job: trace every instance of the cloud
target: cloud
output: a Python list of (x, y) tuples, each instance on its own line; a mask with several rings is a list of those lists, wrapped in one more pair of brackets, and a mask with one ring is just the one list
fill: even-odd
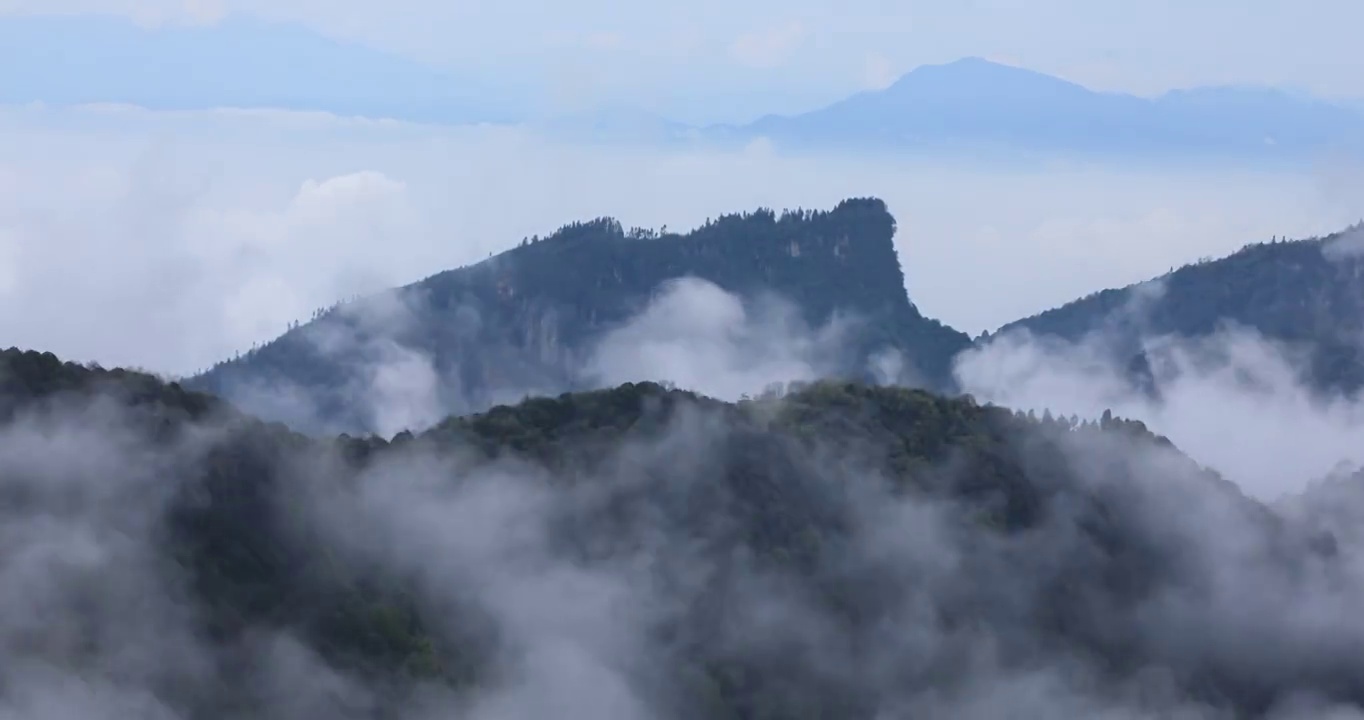
[[(376, 690), (328, 663), (286, 623), (238, 628), (229, 642), (221, 631), (227, 626), (210, 618), (219, 607), (198, 601), (203, 561), (177, 524), (206, 496), (214, 455), (246, 442), (251, 431), (230, 418), (211, 416), (194, 423), (171, 422), (161, 408), (131, 409), (122, 400), (97, 395), (64, 397), (14, 408), (15, 395), (9, 392), (0, 433), (0, 493), (6, 500), (0, 512), (0, 616), (0, 717), (36, 719), (141, 717), (171, 720), (236, 709), (261, 718), (364, 717), (376, 703)], [(265, 534), (273, 519), (257, 515), (257, 529)]]
[(5, 656), (0, 681), (6, 689), (0, 716), (114, 718), (130, 714), (152, 718), (175, 717), (155, 691), (179, 683), (188, 686), (205, 680), (211, 667), (191, 627), (192, 616), (176, 600), (172, 584), (166, 581), (154, 541), (160, 516), (178, 488), (163, 481), (185, 458), (147, 446), (138, 432), (144, 425), (109, 401), (64, 407), (48, 415), (23, 414), (0, 430), (0, 491), (7, 499), (0, 535), (5, 550), (0, 561), (0, 603), (5, 609), (0, 626), (0, 653)]
[[(228, 375), (220, 392), (247, 413), (285, 423), (300, 432), (327, 434), (363, 428), (387, 438), (405, 430), (418, 431), (426, 429), (453, 412), (469, 412), (473, 405), (460, 388), (460, 372), (442, 372), (428, 353), (416, 348), (411, 340), (413, 333), (429, 331), (422, 326), (420, 296), (388, 289), (317, 313), (322, 322), (290, 329), (280, 341), (288, 347), (284, 352), (327, 357), (338, 370), (321, 385), (304, 385), (263, 372), (240, 377)], [(447, 317), (446, 328), (454, 332), (466, 331), (471, 324), (464, 308)], [(526, 387), (527, 394), (540, 388)], [(519, 393), (507, 400), (520, 399)]]
[(246, 112), (156, 113), (123, 106), (64, 110), (33, 108), (0, 110), (0, 234), (9, 249), (0, 258), (10, 281), (0, 320), (7, 342), (115, 365), (137, 365), (174, 373), (192, 372), (281, 333), (289, 324), (341, 299), (479, 260), (571, 221), (611, 214), (628, 225), (684, 229), (723, 213), (766, 207), (830, 207), (847, 196), (885, 197), (901, 228), (897, 239), (911, 297), (925, 313), (974, 333), (1093, 291), (1150, 277), (1198, 256), (1229, 252), (1254, 239), (1330, 232), (1359, 218), (1336, 197), (1324, 198), (1313, 177), (1254, 174), (1212, 168), (1159, 171), (1066, 166), (1027, 169), (866, 158), (793, 157), (768, 144), (762, 152), (572, 145), (516, 128), (433, 128), (389, 122), (343, 120), (317, 113)]
[(1352, 225), (1339, 235), (1323, 246), (1322, 251), (1329, 258), (1339, 260), (1357, 257), (1364, 252), (1364, 223), (1357, 223)]
[[(802, 443), (771, 436), (769, 422), (733, 410), (645, 403), (634, 431), (615, 444), (584, 443), (548, 466), (508, 453), (487, 457), (453, 431), (438, 442), (410, 441), (373, 452), (364, 466), (347, 466), (331, 443), (268, 442), (218, 421), (168, 434), (155, 418), (99, 402), (61, 405), (0, 427), (0, 540), (0, 717), (194, 717), (187, 708), (221, 710), (224, 696), (244, 702), (242, 712), (263, 718), (370, 717), (378, 706), (403, 717), (527, 720), (553, 713), (618, 720), (696, 717), (743, 696), (775, 713), (818, 712), (839, 717), (1097, 717), (1123, 720), (1358, 717), (1361, 632), (1353, 620), (1364, 592), (1358, 532), (1327, 537), (1325, 528), (1359, 526), (1357, 488), (1325, 518), (1317, 506), (1278, 515), (1205, 476), (1178, 454), (1113, 433), (1042, 429), (986, 458), (992, 467), (1027, 468), (1031, 481), (1019, 488), (950, 461), (916, 468), (900, 486), (877, 472), (894, 447), (842, 442), (837, 428), (875, 416), (859, 405)], [(235, 551), (242, 532), (284, 526), (271, 552), (314, 559), (361, 587), (400, 588), (435, 647), (473, 665), (458, 689), (420, 685), (406, 693), (332, 666), (286, 623), (229, 646), (206, 643), (198, 613), (211, 610), (180, 575), (162, 526), (173, 503), (197, 500), (196, 483), (205, 470), (222, 471), (224, 457), (243, 463), (254, 481), (274, 480), (260, 502), (288, 522), (189, 523)], [(705, 314), (663, 316), (704, 337), (760, 316), (701, 286), (681, 290)], [(1027, 527), (1001, 532), (981, 520), (996, 493), (1019, 492)], [(358, 323), (401, 322), (402, 307), (388, 305)], [(1249, 348), (1223, 343), (1255, 369), (1265, 361)], [(237, 490), (236, 475), (207, 473)], [(1237, 437), (1222, 436), (1224, 447), (1243, 449)]]
[[(1314, 693), (1357, 693), (1360, 599), (1358, 504), (1310, 505), (1279, 525), (1172, 454), (1115, 440), (1059, 442), (1065, 481), (1035, 487), (1038, 524), (1025, 533), (986, 534), (970, 501), (883, 486), (874, 457), (840, 446), (801, 451), (747, 428), (732, 434), (716, 414), (685, 411), (572, 475), (511, 458), (482, 464), (456, 443), (444, 454), (394, 451), (352, 477), (322, 450), (292, 458), (286, 489), (321, 536), (301, 549), (411, 585), (439, 637), (486, 652), (493, 670), (467, 698), (435, 691), (395, 710), (403, 716), (519, 720), (553, 714), (611, 718), (698, 717), (708, 689), (677, 656), (696, 647), (764, 682), (773, 702), (870, 708), (872, 716), (1224, 718), (1196, 688), (1202, 679), (1281, 706), (1262, 708), (1270, 718), (1359, 717), (1355, 709), (1319, 702)], [(431, 129), (272, 113), (153, 114), (115, 107), (98, 111), (13, 110), (0, 118), (0, 238), (9, 238), (12, 281), (0, 317), (9, 340), (87, 357), (180, 369), (217, 359), (336, 299), (475, 259), (569, 220), (613, 213), (629, 224), (688, 226), (709, 215), (761, 205), (827, 206), (848, 194), (886, 195), (898, 216), (914, 300), (983, 324), (1271, 234), (1329, 230), (1338, 217), (1311, 200), (1310, 178), (1063, 169), (1052, 174), (785, 156), (773, 151), (730, 153), (568, 147), (515, 129)], [(0, 430), (0, 653), (0, 717), (173, 717), (176, 693), (217, 690), (218, 669), (167, 569), (158, 519), (220, 428), (192, 432), (183, 446), (153, 447), (135, 435), (136, 418), (97, 404)], [(1295, 490), (1343, 457), (1358, 460), (1359, 408), (1348, 402), (1321, 404), (1298, 387), (1293, 355), (1240, 330), (1197, 343), (1150, 341), (1167, 392), (1153, 404), (1118, 382), (1100, 343), (1056, 347), (1019, 335), (997, 338), (958, 367), (964, 385), (983, 399), (1095, 416), (1105, 408), (1138, 417), (1261, 498)], [(658, 371), (723, 397), (757, 389), (751, 382), (814, 376), (839, 345), (839, 328), (805, 328), (777, 299), (741, 301), (711, 285), (680, 281), (599, 347), (593, 367), (615, 381)], [(341, 312), (368, 335), (307, 337), (317, 349), (372, 357), (359, 387), (384, 431), (430, 423), (442, 380), (432, 361), (393, 341), (413, 318), (402, 297), (386, 296)], [(276, 717), (361, 717), (377, 702), (364, 684), (325, 663), (297, 637), (265, 637), (245, 656), (261, 669), (246, 680)], [(763, 541), (793, 528), (817, 527), (811, 583), (762, 559)], [(1310, 552), (1295, 543), (1325, 527), (1340, 532), (1337, 555)], [(1116, 647), (1151, 666), (1139, 672), (1094, 661)], [(923, 477), (957, 481), (952, 464), (925, 469)], [(731, 471), (733, 457), (771, 473)]]
[[(1019, 445), (1023, 466), (1066, 468), (1036, 487), (1037, 521), (1025, 531), (998, 534), (981, 529), (974, 502), (935, 490), (896, 493), (875, 474), (877, 455), (831, 444), (807, 454), (787, 445), (779, 452), (716, 413), (685, 408), (621, 445), (606, 448), (570, 480), (519, 460), (474, 463), (455, 449), (447, 455), (392, 455), (337, 492), (335, 483), (306, 484), (308, 507), (338, 559), (381, 567), (396, 577), (416, 577), (422, 603), (447, 623), (472, 613), (492, 634), (492, 676), (473, 690), (466, 715), (481, 720), (535, 718), (549, 706), (611, 718), (696, 717), (719, 684), (731, 692), (754, 693), (777, 709), (818, 708), (850, 717), (943, 716), (992, 719), (1006, 710), (1022, 717), (1213, 718), (1252, 716), (1280, 720), (1357, 713), (1357, 707), (1326, 703), (1319, 693), (1353, 694), (1348, 685), (1332, 684), (1358, 670), (1351, 618), (1364, 582), (1351, 558), (1364, 546), (1340, 545), (1341, 556), (1316, 555), (1307, 546), (1321, 519), (1310, 514), (1280, 518), (1204, 476), (1178, 454), (1117, 437), (1063, 433), (1055, 446)], [(815, 533), (808, 565), (775, 563), (761, 555), (765, 535), (743, 531), (765, 521), (771, 533), (792, 525)], [(723, 459), (738, 447), (770, 462), (781, 491), (767, 487), (762, 473), (730, 474)], [(746, 679), (742, 686), (688, 674), (692, 651)], [(979, 482), (949, 465), (933, 469), (947, 485)]]
[[(955, 372), (964, 389), (980, 399), (1011, 407), (1093, 418), (1107, 411), (1146, 422), (1154, 431), (1168, 436), (1179, 448), (1234, 481), (1251, 495), (1269, 501), (1304, 490), (1308, 482), (1328, 475), (1339, 463), (1364, 464), (1364, 452), (1355, 439), (1364, 427), (1364, 404), (1343, 397), (1323, 398), (1306, 387), (1300, 354), (1247, 329), (1229, 326), (1214, 336), (1196, 339), (1148, 336), (1143, 342), (1160, 396), (1154, 398), (1132, 386), (1123, 361), (1138, 349), (1113, 351), (1103, 330), (1075, 344), (1013, 330), (960, 357)], [(1139, 322), (1140, 308), (1130, 309)]]
[(797, 308), (776, 297), (754, 297), (750, 303), (708, 282), (686, 277), (659, 289), (657, 297), (631, 321), (607, 334), (594, 348), (585, 371), (602, 387), (649, 380), (668, 382), (713, 397), (733, 401), (775, 382), (810, 381), (825, 377), (838, 368), (838, 356), (846, 342), (852, 319), (835, 318), (823, 328), (809, 328), (801, 319)]

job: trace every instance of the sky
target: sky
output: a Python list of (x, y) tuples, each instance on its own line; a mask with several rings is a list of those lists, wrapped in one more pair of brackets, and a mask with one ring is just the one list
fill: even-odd
[(681, 121), (744, 120), (766, 113), (804, 111), (864, 89), (882, 87), (918, 65), (981, 56), (1057, 75), (1095, 88), (1151, 95), (1177, 87), (1226, 84), (1258, 84), (1300, 89), (1331, 97), (1364, 98), (1354, 29), (1364, 24), (1364, 6), (1352, 0), (1154, 0), (1137, 4), (1115, 0), (841, 0), (656, 3), (597, 0), (562, 3), (527, 0), (487, 3), (435, 0), (81, 0), (0, 0), (0, 13), (118, 13), (148, 25), (218, 22), (232, 14), (302, 24), (329, 36), (396, 53), (433, 66), (510, 85), (538, 87), (547, 98), (563, 106), (622, 103), (647, 108)]

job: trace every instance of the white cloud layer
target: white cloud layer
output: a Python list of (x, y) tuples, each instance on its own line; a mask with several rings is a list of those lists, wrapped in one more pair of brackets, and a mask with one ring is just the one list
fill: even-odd
[(1036, 338), (1023, 331), (1009, 332), (962, 356), (956, 370), (964, 389), (978, 398), (1010, 407), (1092, 419), (1109, 410), (1121, 417), (1141, 419), (1153, 430), (1169, 437), (1180, 449), (1237, 483), (1248, 494), (1270, 502), (1303, 490), (1307, 482), (1327, 476), (1340, 464), (1364, 466), (1364, 449), (1357, 440), (1364, 429), (1364, 398), (1318, 397), (1303, 384), (1299, 357), (1290, 349), (1243, 328), (1230, 327), (1215, 336), (1194, 340), (1150, 338), (1147, 342), (1154, 378), (1160, 389), (1159, 399), (1135, 391), (1102, 349), (1103, 337), (1090, 337), (1077, 345)]
[(822, 328), (810, 328), (801, 320), (798, 309), (779, 298), (754, 298), (753, 307), (745, 307), (744, 300), (706, 281), (685, 277), (664, 288), (650, 304), (627, 323), (604, 337), (589, 360), (589, 371), (603, 387), (638, 381), (667, 381), (702, 394), (731, 401), (756, 392), (773, 382), (812, 381), (831, 375), (837, 354), (847, 343), (845, 332), (850, 323), (837, 318)]
[(974, 333), (1103, 287), (1139, 280), (1200, 256), (1229, 252), (1248, 241), (1337, 230), (1362, 215), (1356, 175), (1336, 168), (1314, 175), (1269, 175), (1224, 170), (1134, 171), (1064, 165), (1033, 171), (827, 158), (789, 158), (759, 144), (743, 152), (677, 152), (565, 145), (520, 130), (470, 127), (437, 129), (386, 122), (345, 121), (319, 114), (258, 112), (154, 113), (129, 108), (0, 110), (0, 322), (5, 344), (48, 349), (68, 357), (187, 373), (280, 333), (287, 324), (339, 299), (473, 262), (573, 220), (611, 214), (627, 225), (690, 227), (711, 216), (758, 207), (828, 207), (848, 196), (884, 197), (899, 221), (898, 243), (911, 297), (926, 313)]

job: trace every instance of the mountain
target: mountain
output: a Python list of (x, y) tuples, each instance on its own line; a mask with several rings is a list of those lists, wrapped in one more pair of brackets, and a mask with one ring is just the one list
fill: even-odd
[(170, 25), (154, 28), (140, 26), (128, 19), (102, 15), (19, 15), (0, 18), (0, 103), (19, 104), (38, 102), (56, 105), (99, 103), (133, 104), (156, 110), (198, 110), (224, 107), (286, 109), (435, 123), (507, 122), (519, 119), (525, 111), (523, 100), (480, 79), (448, 75), (399, 57), (324, 37), (300, 26), (268, 23), (235, 16), (211, 25)]
[[(243, 415), (225, 403), (149, 376), (64, 363), (49, 353), (0, 351), (0, 523), (6, 539), (0, 579), (8, 612), (0, 626), (0, 709), (17, 717), (295, 718), (530, 717), (700, 718), (706, 720), (901, 717), (1110, 717), (1317, 717), (1364, 703), (1353, 551), (1307, 516), (1295, 520), (1259, 505), (1135, 421), (1042, 419), (908, 389), (822, 381), (731, 404), (646, 383), (519, 403), (445, 421), (417, 436), (311, 439)], [(1282, 612), (1316, 599), (1309, 617)]]
[(268, 23), (233, 14), (214, 24), (145, 26), (114, 15), (46, 15), (0, 16), (0, 104), (132, 104), (156, 110), (199, 110), (230, 107), (282, 109), (438, 124), (526, 122), (561, 139), (681, 147), (705, 143), (742, 144), (764, 137), (789, 150), (866, 150), (961, 155), (979, 154), (994, 160), (1061, 153), (1126, 157), (1160, 154), (1176, 158), (1217, 157), (1293, 160), (1320, 153), (1364, 149), (1364, 112), (1347, 102), (1333, 103), (1267, 88), (1221, 87), (1173, 91), (1154, 99), (1096, 91), (1044, 74), (974, 58), (917, 68), (884, 90), (859, 93), (829, 106), (793, 116), (767, 116), (745, 126), (692, 127), (626, 106), (610, 105), (579, 114), (559, 115), (544, 105), (540, 81), (493, 82), (472, 68), (455, 75), (391, 54), (326, 37), (299, 25)]
[(1089, 337), (1102, 338), (1104, 345), (1121, 356), (1138, 358), (1133, 368), (1148, 367), (1151, 357), (1143, 355), (1146, 341), (1165, 336), (1190, 339), (1207, 337), (1230, 325), (1251, 330), (1305, 354), (1304, 380), (1323, 393), (1357, 393), (1364, 384), (1364, 354), (1360, 342), (1364, 335), (1364, 226), (1356, 226), (1328, 237), (1252, 244), (1227, 257), (1184, 266), (1162, 276), (1123, 288), (1104, 290), (1031, 317), (1002, 326), (996, 336), (1024, 329), (1035, 336), (1057, 338), (1074, 343)]
[[(333, 308), (267, 344), (186, 382), (193, 389), (219, 394), (255, 414), (308, 429), (393, 431), (532, 395), (606, 386), (626, 380), (659, 379), (674, 355), (750, 379), (742, 391), (757, 392), (765, 381), (835, 376), (872, 377), (938, 388), (951, 387), (951, 357), (971, 343), (969, 337), (921, 315), (907, 297), (894, 242), (895, 222), (882, 200), (850, 199), (827, 211), (760, 211), (721, 217), (683, 235), (625, 228), (611, 218), (573, 224), (475, 265), (441, 273), (406, 287)], [(754, 363), (763, 363), (779, 376), (762, 378)], [(384, 421), (380, 416), (411, 411), (419, 405), (422, 412)]]
[(965, 151), (1035, 154), (1075, 153), (1116, 157), (1154, 153), (1184, 157), (1224, 157), (1294, 158), (1325, 150), (1364, 147), (1364, 112), (1271, 89), (1227, 87), (1174, 91), (1153, 99), (1118, 93), (1093, 91), (1074, 83), (1029, 70), (968, 57), (952, 63), (919, 67), (883, 90), (863, 92), (823, 108), (792, 116), (767, 116), (745, 126), (710, 128), (710, 137), (739, 142), (763, 136), (788, 149), (904, 150), (919, 153), (953, 153)]

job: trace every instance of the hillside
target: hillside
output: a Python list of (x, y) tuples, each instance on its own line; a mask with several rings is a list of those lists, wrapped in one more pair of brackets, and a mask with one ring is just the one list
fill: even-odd
[(996, 335), (1023, 328), (1038, 336), (1049, 336), (1075, 342), (1087, 337), (1102, 337), (1107, 345), (1120, 353), (1137, 354), (1143, 340), (1167, 336), (1200, 339), (1228, 326), (1248, 328), (1306, 354), (1305, 379), (1321, 391), (1355, 393), (1364, 383), (1364, 359), (1359, 342), (1364, 336), (1364, 246), (1359, 245), (1361, 226), (1324, 238), (1251, 244), (1227, 257), (1184, 266), (1158, 278), (1124, 288), (1105, 290), (1000, 328)]
[[(0, 352), (0, 490), (7, 546), (0, 577), (11, 612), (0, 626), (0, 707), (19, 717), (461, 717), (772, 718), (994, 717), (1005, 706), (1016, 716), (1257, 717), (1294, 698), (1364, 702), (1364, 667), (1355, 653), (1335, 653), (1314, 627), (1329, 628), (1341, 649), (1355, 644), (1350, 556), (1306, 520), (1288, 524), (1134, 422), (1030, 419), (1007, 410), (905, 389), (822, 382), (731, 405), (648, 383), (530, 401), (444, 422), (417, 436), (310, 440), (147, 376), (64, 364), (48, 353)], [(1281, 611), (1321, 592), (1340, 597), (1309, 626), (1293, 623)]]
[(924, 153), (982, 152), (996, 161), (1031, 154), (1073, 153), (1131, 159), (1159, 156), (1169, 159), (1226, 158), (1269, 160), (1302, 160), (1329, 149), (1364, 147), (1364, 115), (1354, 109), (1264, 88), (1215, 87), (1173, 91), (1154, 99), (1088, 89), (1078, 84), (1029, 70), (972, 57), (953, 62), (916, 68), (883, 90), (862, 92), (822, 108), (791, 116), (766, 116), (746, 126), (710, 128), (710, 137), (734, 142), (766, 137), (785, 150), (903, 150)]
[[(671, 337), (755, 318), (755, 336), (740, 338), (748, 355), (771, 353), (785, 346), (812, 346), (793, 362), (817, 365), (820, 376), (870, 377), (892, 352), (900, 361), (889, 364), (896, 379), (942, 389), (951, 385), (950, 360), (970, 338), (920, 314), (907, 297), (893, 238), (896, 223), (881, 200), (854, 198), (828, 211), (757, 212), (725, 216), (685, 234), (628, 230), (610, 218), (572, 224), (479, 264), (446, 272), (383, 295), (341, 305), (240, 358), (225, 362), (187, 383), (191, 387), (221, 395), (253, 413), (303, 428), (335, 431), (387, 429), (374, 406), (435, 401), (427, 419), (481, 409), (524, 396), (596, 387), (622, 380), (659, 379), (657, 367), (603, 368), (594, 353), (605, 337), (624, 328)], [(749, 316), (729, 307), (718, 291), (668, 284), (683, 277), (704, 281), (747, 302)], [(395, 400), (367, 396), (384, 383), (428, 382)], [(771, 293), (794, 306), (794, 318), (764, 298)], [(728, 340), (738, 331), (726, 326), (715, 329)], [(780, 326), (789, 336), (769, 337), (770, 327)]]

